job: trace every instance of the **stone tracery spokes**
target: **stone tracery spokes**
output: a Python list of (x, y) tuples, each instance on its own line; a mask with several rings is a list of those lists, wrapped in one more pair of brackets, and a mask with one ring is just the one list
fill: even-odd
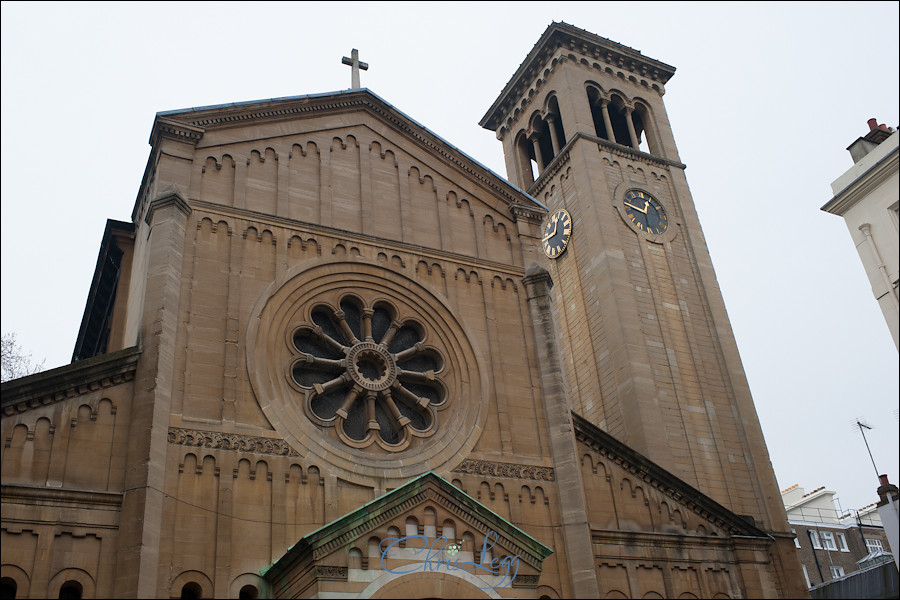
[(334, 427), (339, 438), (352, 447), (363, 448), (375, 443), (389, 452), (406, 449), (414, 437), (428, 437), (437, 430), (437, 412), (448, 405), (447, 389), (439, 376), (444, 368), (444, 359), (436, 348), (426, 345), (427, 331), (414, 319), (398, 320), (393, 306), (381, 301), (370, 307), (356, 297), (346, 296), (340, 302), (339, 309), (322, 303), (311, 310), (308, 324), (296, 328), (291, 339), (294, 358), (289, 371), (289, 381), (303, 394), (304, 410), (310, 420), (320, 425)]

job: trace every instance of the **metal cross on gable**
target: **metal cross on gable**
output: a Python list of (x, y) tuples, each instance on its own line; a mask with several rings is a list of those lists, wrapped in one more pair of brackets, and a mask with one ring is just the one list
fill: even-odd
[(368, 70), (368, 64), (359, 60), (359, 54), (358, 50), (354, 48), (351, 53), (351, 57), (342, 57), (342, 64), (352, 66), (352, 89), (358, 89), (361, 87), (360, 82), (360, 70)]

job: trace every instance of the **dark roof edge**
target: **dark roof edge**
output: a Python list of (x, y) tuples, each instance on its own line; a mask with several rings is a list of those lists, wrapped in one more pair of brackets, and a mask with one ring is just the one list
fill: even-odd
[(100, 355), (53, 369), (2, 383), (0, 387), (2, 414), (4, 418), (30, 409), (63, 401), (100, 388), (110, 387), (133, 379), (141, 352), (140, 348), (136, 346), (111, 353)]
[(572, 412), (576, 436), (580, 435), (597, 443), (616, 457), (622, 460), (622, 466), (626, 469), (649, 476), (655, 487), (678, 502), (687, 506), (705, 518), (720, 522), (722, 527), (732, 536), (759, 537), (770, 537), (768, 533), (759, 528), (746, 517), (738, 515), (652, 461), (626, 445), (576, 413)]
[(82, 319), (73, 352), (73, 362), (83, 342), (89, 322), (92, 305), (96, 300), (98, 285), (102, 271), (104, 258), (107, 254), (110, 244), (115, 233), (123, 233), (133, 238), (134, 232), (134, 223), (107, 219), (99, 250), (91, 285), (88, 292)]

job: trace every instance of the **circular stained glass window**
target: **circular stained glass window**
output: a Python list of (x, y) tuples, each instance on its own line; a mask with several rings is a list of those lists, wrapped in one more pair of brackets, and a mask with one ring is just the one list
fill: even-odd
[(380, 302), (369, 308), (360, 298), (348, 296), (341, 299), (339, 306), (317, 305), (310, 312), (309, 322), (296, 328), (292, 336), (292, 361), (289, 371), (291, 385), (301, 393), (306, 414), (315, 424), (334, 427), (341, 440), (353, 447), (365, 447), (374, 443), (389, 451), (405, 450), (413, 437), (427, 437), (435, 433), (439, 412), (448, 405), (447, 389), (441, 378), (445, 360), (437, 349), (428, 345), (428, 332), (422, 324), (411, 318), (404, 319), (388, 303)]

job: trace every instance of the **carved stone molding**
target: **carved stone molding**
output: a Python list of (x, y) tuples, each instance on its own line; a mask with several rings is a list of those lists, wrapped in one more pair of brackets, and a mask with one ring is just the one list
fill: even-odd
[(538, 584), (540, 576), (536, 575), (519, 574), (515, 578), (512, 583), (512, 587), (536, 588)]
[(177, 445), (218, 449), (282, 456), (297, 457), (301, 456), (283, 440), (270, 438), (266, 438), (216, 432), (211, 432), (170, 427), (168, 433), (168, 442)]
[(316, 565), (316, 575), (318, 580), (328, 580), (347, 581), (348, 577), (348, 567), (323, 565)]
[(555, 481), (555, 470), (551, 467), (547, 467), (494, 462), (466, 459), (451, 472), (478, 475), (549, 481)]
[(199, 142), (205, 132), (202, 127), (163, 117), (158, 117), (151, 133), (151, 145), (155, 146), (159, 139), (163, 137), (195, 145)]
[(515, 202), (510, 204), (509, 209), (512, 214), (515, 221), (522, 220), (535, 223), (541, 223), (546, 212), (538, 207)]

